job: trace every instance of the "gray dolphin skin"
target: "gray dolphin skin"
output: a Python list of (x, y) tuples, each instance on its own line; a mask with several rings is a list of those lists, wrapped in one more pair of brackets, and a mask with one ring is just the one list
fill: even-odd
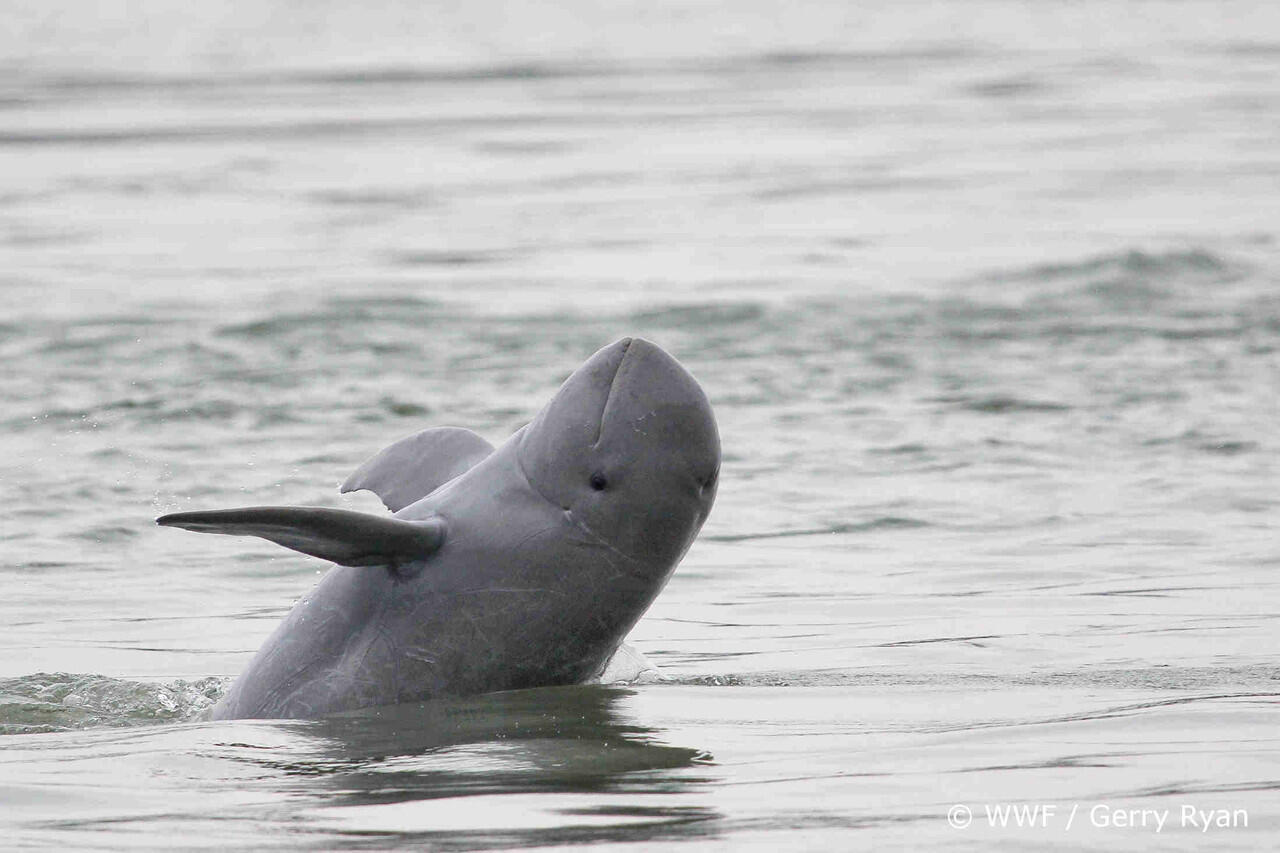
[(541, 686), (581, 683), (598, 676), (684, 556), (713, 506), (720, 465), (720, 440), (708, 399), (692, 376), (660, 347), (639, 338), (624, 338), (600, 350), (571, 375), (537, 416), (496, 449), (474, 433), (456, 428), (429, 429), (390, 445), (359, 468), (341, 490), (371, 489), (393, 513), (389, 516), (313, 507), (265, 507), (176, 513), (158, 518), (157, 524), (204, 532), (257, 536), (337, 564), (296, 604), (213, 711), (212, 718), (306, 718), (371, 706)]

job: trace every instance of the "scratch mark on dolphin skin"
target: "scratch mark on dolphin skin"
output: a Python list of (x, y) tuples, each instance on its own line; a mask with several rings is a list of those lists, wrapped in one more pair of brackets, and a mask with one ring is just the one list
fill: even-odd
[(487, 634), (480, 626), (473, 613), (467, 610), (464, 614), (467, 620), (471, 625), (476, 636), (484, 646), (492, 645)]
[(321, 666), (321, 660), (314, 659), (296, 670), (286, 679), (267, 691), (264, 701), (257, 703), (258, 706), (263, 708), (270, 707), (283, 708), (288, 706), (295, 698), (305, 685), (297, 683), (305, 676), (309, 676), (312, 670)]
[(438, 665), (438, 660), (426, 652), (416, 647), (415, 648), (403, 651), (402, 656), (428, 665), (434, 667)]
[[(289, 706), (306, 685), (313, 671), (329, 665), (333, 662), (321, 656), (311, 656), (280, 681), (267, 690), (262, 701), (255, 704), (263, 708), (271, 706), (281, 708)], [(340, 608), (326, 606), (308, 608), (318, 612), (303, 614), (300, 621), (312, 620), (319, 623), (318, 631), (323, 635), (334, 620), (342, 620), (345, 615)], [(269, 660), (274, 660), (277, 653), (290, 646), (283, 643), (271, 650)], [(310, 593), (306, 599), (311, 604)]]
[(397, 648), (395, 643), (380, 623), (374, 623), (374, 627), (359, 653), (359, 658), (355, 668), (356, 676), (353, 680), (359, 683), (375, 683), (370, 680), (369, 671), (371, 667), (367, 666), (369, 656), (373, 653), (379, 642), (385, 642), (391, 653), (390, 657), (394, 659)]
[[(570, 524), (582, 531), (591, 541), (590, 543), (610, 550), (630, 563), (643, 566), (643, 561), (629, 555), (614, 546), (592, 530), (584, 523), (572, 514), (572, 510), (547, 496), (533, 481), (530, 477), (518, 452), (515, 457), (517, 467), (533, 493), (554, 507), (561, 511)], [(645, 575), (638, 571), (630, 571), (626, 569), (618, 569), (634, 578), (644, 579)]]
[(524, 588), (506, 587), (500, 588), (490, 587), (469, 589), (458, 591), (462, 595), (471, 595), (491, 593), (534, 594), (544, 594), (555, 595), (561, 597), (567, 597), (567, 593), (562, 591), (545, 588)]
[(638, 417), (631, 422), (631, 426), (634, 432), (641, 435), (649, 435), (646, 431), (640, 429), (640, 425), (649, 418), (657, 415), (656, 410), (650, 410), (649, 412)]
[[(645, 565), (642, 561), (622, 551), (610, 543), (573, 515), (571, 510), (565, 510), (565, 517), (591, 540), (585, 544), (601, 547), (624, 559), (627, 563), (639, 566)], [(618, 570), (634, 577), (643, 579), (645, 575), (640, 571), (635, 571), (615, 566)]]
[(519, 549), (527, 543), (537, 538), (547, 534), (558, 533), (558, 529), (554, 524), (537, 530), (524, 537), (512, 545), (512, 549)]

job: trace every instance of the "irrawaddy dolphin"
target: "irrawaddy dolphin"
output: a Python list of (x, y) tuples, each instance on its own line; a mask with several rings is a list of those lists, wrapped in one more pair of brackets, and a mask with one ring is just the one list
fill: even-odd
[(392, 512), (389, 516), (318, 507), (264, 507), (176, 513), (160, 517), (157, 524), (204, 532), (257, 536), (337, 564), (293, 608), (213, 711), (213, 719), (314, 717), (364, 707), (460, 695), (589, 681), (598, 676), (666, 582), (698, 533), (714, 502), (720, 465), (720, 437), (707, 397), (692, 376), (661, 348), (640, 338), (626, 338), (601, 349), (570, 376), (535, 418), (496, 449), (470, 430), (431, 428), (392, 444), (362, 465), (342, 486), (342, 491), (372, 490)]

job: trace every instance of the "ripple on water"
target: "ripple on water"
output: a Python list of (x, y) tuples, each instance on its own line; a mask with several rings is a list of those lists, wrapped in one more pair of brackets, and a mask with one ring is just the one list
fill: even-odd
[(892, 516), (887, 516), (860, 522), (848, 522), (832, 524), (825, 527), (741, 534), (708, 534), (701, 537), (707, 541), (726, 542), (742, 542), (759, 540), (857, 533), (867, 533), (886, 530), (906, 530), (923, 528), (931, 526), (929, 522), (917, 519)]

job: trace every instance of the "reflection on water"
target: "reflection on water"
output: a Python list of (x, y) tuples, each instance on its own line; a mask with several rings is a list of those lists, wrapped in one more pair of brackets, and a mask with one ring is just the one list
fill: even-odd
[[(600, 685), (510, 692), (471, 699), (404, 705), (335, 717), (297, 728), (314, 742), (314, 754), (304, 761), (279, 762), (270, 756), (240, 752), (237, 758), (294, 776), (314, 777), (306, 783), (285, 783), (314, 797), (317, 782), (332, 790), (321, 808), (307, 818), (341, 831), (448, 832), (452, 844), (540, 844), (618, 838), (642, 840), (707, 834), (716, 811), (681, 797), (706, 785), (714, 776), (711, 756), (696, 749), (663, 744), (661, 734), (621, 715), (616, 703), (629, 692)], [(380, 808), (454, 797), (469, 798), (430, 808)]]
[[(659, 733), (624, 717), (616, 708), (618, 700), (633, 691), (597, 685), (526, 690), (369, 709), (310, 722), (280, 723), (314, 740), (318, 760), (296, 764), (276, 763), (269, 757), (243, 758), (292, 775), (333, 776), (335, 785), (361, 803), (522, 790), (528, 791), (676, 793), (702, 778), (673, 779), (662, 774), (636, 776), (637, 771), (661, 771), (712, 764), (711, 756), (699, 750), (665, 745), (658, 739)], [(465, 760), (451, 762), (448, 757), (466, 755)]]
[(593, 685), (532, 690), (367, 710), (316, 721), (207, 723), (58, 735), (30, 735), (0, 741), (0, 785), (11, 802), (26, 804), (17, 826), (33, 838), (53, 829), (72, 837), (107, 837), (114, 846), (151, 826), (199, 825), (231, 818), (252, 835), (254, 824), (278, 821), (281, 804), (290, 804), (290, 833), (346, 845), (383, 837), (447, 848), (524, 846), (604, 840), (659, 840), (714, 834), (718, 813), (704, 795), (718, 777), (712, 757), (702, 750), (668, 744), (669, 735), (643, 724), (621, 707), (633, 691)]

